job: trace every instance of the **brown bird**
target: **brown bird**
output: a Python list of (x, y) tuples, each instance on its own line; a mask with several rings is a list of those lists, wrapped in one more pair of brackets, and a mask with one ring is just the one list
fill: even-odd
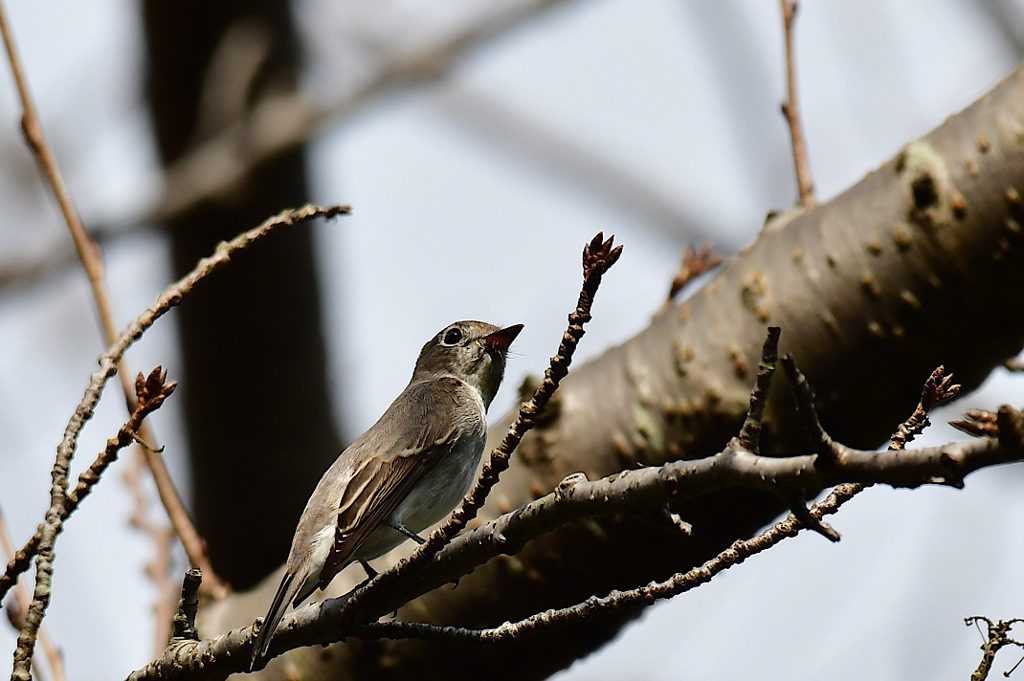
[(484, 447), (486, 434), (486, 412), (503, 378), (507, 350), (522, 328), (521, 323), (504, 328), (478, 321), (460, 321), (447, 326), (422, 347), (410, 383), (371, 428), (343, 451), (317, 484), (300, 518), (290, 550), (283, 579), (253, 645), (251, 670), (265, 654), (289, 604), (297, 606), (318, 588), (324, 589), (348, 563), (359, 561), (370, 579), (377, 574), (365, 561), (381, 556), (409, 538), (424, 543), (417, 533), (446, 517), (471, 488)]

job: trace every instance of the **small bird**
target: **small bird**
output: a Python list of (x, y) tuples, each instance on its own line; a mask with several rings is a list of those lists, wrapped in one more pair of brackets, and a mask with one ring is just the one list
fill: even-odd
[(377, 574), (365, 561), (381, 556), (407, 539), (424, 543), (418, 533), (444, 518), (468, 492), (475, 478), (486, 439), (486, 411), (502, 382), (507, 350), (522, 328), (521, 323), (503, 328), (479, 321), (458, 321), (443, 329), (423, 346), (408, 385), (373, 426), (344, 450), (321, 478), (306, 505), (294, 535), (283, 578), (254, 643), (251, 669), (266, 653), (288, 605), (297, 606), (318, 588), (324, 589), (339, 572), (350, 563), (358, 560), (370, 580)]

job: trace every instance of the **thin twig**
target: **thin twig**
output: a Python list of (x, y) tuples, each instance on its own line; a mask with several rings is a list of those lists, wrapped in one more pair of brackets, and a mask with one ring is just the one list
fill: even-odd
[[(507, 622), (498, 627), (475, 630), (408, 622), (376, 622), (360, 625), (357, 629), (358, 635), (368, 638), (401, 638), (440, 639), (463, 643), (496, 643), (538, 633), (554, 626), (579, 622), (595, 616), (607, 614), (679, 595), (710, 581), (717, 574), (744, 561), (748, 558), (766, 550), (807, 528), (791, 514), (754, 538), (747, 540), (737, 540), (727, 549), (697, 568), (676, 575), (662, 582), (653, 582), (641, 587), (624, 591), (614, 591), (603, 597), (594, 596), (581, 603), (565, 608), (551, 609), (516, 622)], [(817, 520), (834, 513), (853, 496), (848, 489), (857, 485), (840, 485), (823, 501), (813, 505), (808, 511)]]
[[(40, 626), (38, 636), (39, 642), (47, 659), (52, 676), (53, 681), (65, 681), (65, 674), (63, 656), (54, 644), (45, 628)], [(14, 591), (20, 622), (15, 626), (19, 629), (27, 613), (31, 600), (27, 590), (19, 578)], [(0, 511), (0, 546), (7, 561), (14, 557), (14, 547), (9, 534), (4, 515)], [(34, 667), (38, 676), (39, 671), (38, 667)]]
[(0, 2), (0, 23), (8, 59), (12, 70), (22, 107), (21, 126), (26, 142), (37, 159), (54, 195), (63, 216), (71, 233), (79, 258), (86, 270), (100, 317), (106, 330), (109, 321), (112, 325), (113, 315), (103, 279), (104, 271), (101, 256), (98, 247), (85, 231), (66, 185), (62, 178), (55, 158), (45, 138), (28, 86), (6, 17), (2, 2)]
[(593, 300), (603, 276), (621, 256), (622, 246), (613, 247), (614, 237), (605, 240), (600, 232), (585, 247), (583, 253), (583, 283), (576, 308), (568, 317), (568, 325), (555, 355), (551, 359), (543, 380), (530, 399), (521, 406), (516, 420), (511, 426), (500, 444), (491, 454), (474, 487), (448, 520), (433, 533), (427, 543), (420, 550), (424, 563), (474, 518), (508, 464), (510, 457), (525, 436), (535, 425), (561, 381), (568, 373), (574, 353), (585, 332), (584, 326), (591, 318)]
[[(13, 680), (30, 679), (32, 655), (50, 597), (50, 586), (52, 579), (55, 540), (62, 527), (63, 521), (75, 507), (66, 492), (71, 454), (69, 450), (66, 457), (59, 455), (52, 472), (51, 504), (46, 513), (46, 521), (33, 538), (38, 537), (36, 551), (36, 583), (33, 598), (27, 609), (25, 620), (20, 630), (14, 657)], [(118, 452), (134, 441), (134, 435), (147, 415), (159, 408), (176, 387), (176, 383), (166, 384), (166, 374), (159, 366), (145, 380), (140, 373), (137, 382), (137, 405), (126, 424), (119, 429), (118, 436), (108, 440), (105, 451), (81, 477), (76, 492), (81, 491), (75, 498), (82, 499), (99, 479), (102, 472), (116, 457)]]
[[(962, 485), (964, 475), (987, 466), (1024, 459), (1024, 413), (1001, 407), (1000, 424), (1008, 427), (1007, 436), (900, 452), (857, 451), (838, 445), (834, 464), (820, 465), (815, 454), (780, 459), (730, 450), (703, 460), (673, 462), (658, 469), (648, 468), (623, 472), (592, 483), (579, 477), (547, 496), (455, 537), (424, 569), (391, 588), (372, 604), (353, 614), (350, 599), (343, 597), (299, 607), (275, 637), (283, 648), (332, 643), (354, 635), (376, 638), (448, 638), (462, 641), (491, 642), (540, 632), (546, 627), (651, 602), (687, 591), (711, 579), (716, 574), (806, 528), (793, 514), (752, 540), (739, 541), (700, 567), (666, 581), (590, 599), (570, 608), (547, 611), (516, 623), (482, 631), (460, 630), (448, 637), (449, 630), (429, 625), (380, 623), (368, 624), (378, 617), (501, 554), (513, 554), (538, 535), (582, 517), (652, 510), (674, 497), (698, 495), (733, 485), (770, 491), (845, 479), (867, 480), (908, 487), (930, 484)], [(246, 626), (207, 640), (175, 642), (157, 659), (129, 675), (133, 681), (187, 679), (200, 670), (211, 681), (248, 668), (255, 626)], [(807, 510), (817, 520), (834, 513), (864, 487), (859, 484), (840, 484), (823, 500)]]
[[(152, 446), (140, 447), (141, 453), (153, 477), (158, 494), (176, 535), (182, 543), (190, 563), (207, 571), (208, 579), (204, 581), (205, 593), (214, 598), (223, 598), (230, 589), (229, 585), (220, 578), (213, 569), (206, 551), (205, 542), (199, 534), (173, 482), (160, 451)], [(147, 443), (155, 443), (155, 436), (145, 424), (139, 434)]]
[[(936, 368), (925, 382), (919, 402), (911, 416), (901, 424), (890, 438), (889, 451), (900, 451), (930, 424), (927, 415), (933, 408), (957, 396), (961, 385), (952, 383), (952, 374), (946, 375), (944, 365)], [(835, 465), (835, 444), (822, 427), (817, 415), (813, 390), (803, 373), (798, 369), (792, 355), (787, 355), (781, 361), (795, 392), (797, 411), (814, 446), (819, 458), (820, 465), (829, 466)], [(849, 483), (843, 486), (843, 495), (852, 498), (875, 483)]]
[[(165, 399), (173, 393), (177, 382), (166, 384), (166, 374), (161, 367), (156, 367), (145, 380), (140, 373), (137, 380), (138, 391), (137, 406), (127, 421), (120, 428), (116, 436), (107, 441), (104, 451), (99, 454), (87, 470), (80, 475), (76, 488), (66, 495), (61, 511), (61, 521), (66, 520), (89, 494), (108, 466), (117, 459), (120, 451), (134, 442), (134, 435), (148, 415), (160, 407)], [(44, 528), (42, 523), (27, 544), (14, 554), (4, 574), (0, 576), (0, 599), (13, 583), (13, 578), (27, 570), (31, 560), (38, 550)]]
[(662, 314), (672, 308), (675, 299), (684, 288), (698, 276), (721, 264), (722, 260), (721, 256), (711, 251), (711, 246), (706, 244), (698, 252), (691, 245), (685, 249), (680, 267), (672, 281), (666, 299), (655, 316)]
[(529, 400), (521, 405), (517, 418), (483, 467), (476, 484), (446, 521), (429, 535), (427, 542), (411, 556), (393, 568), (378, 576), (352, 597), (350, 608), (357, 612), (363, 598), (375, 592), (388, 591), (390, 583), (399, 582), (425, 565), (475, 517), (504, 470), (508, 467), (510, 457), (527, 433), (534, 427), (560, 382), (568, 373), (574, 352), (585, 332), (584, 325), (590, 321), (592, 304), (604, 274), (615, 264), (621, 255), (622, 246), (614, 247), (614, 236), (605, 240), (600, 231), (584, 248), (582, 257), (583, 281), (576, 308), (568, 317), (568, 325), (563, 335), (557, 352), (551, 359), (543, 380)]
[(989, 437), (994, 436), (998, 433), (997, 418), (997, 413), (985, 410), (966, 410), (964, 413), (965, 419), (949, 421), (950, 425), (970, 435), (977, 437)]
[(156, 549), (154, 554), (145, 567), (146, 573), (158, 587), (154, 609), (155, 621), (153, 649), (158, 652), (162, 650), (170, 636), (174, 605), (173, 599), (178, 586), (170, 577), (172, 548), (175, 535), (172, 526), (159, 524), (151, 519), (148, 514), (149, 500), (142, 481), (142, 474), (147, 465), (141, 448), (135, 448), (136, 455), (124, 471), (123, 478), (132, 498), (132, 510), (129, 519), (131, 526), (150, 537)]
[(923, 389), (921, 398), (914, 412), (897, 430), (891, 437), (890, 449), (901, 450), (929, 425), (928, 413), (938, 405), (954, 398), (958, 393), (961, 385), (952, 383), (953, 373), (945, 374), (945, 367), (940, 365), (928, 378)]
[[(1020, 648), (1024, 648), (1024, 643), (1009, 637), (1009, 632), (1013, 625), (1024, 622), (1024, 619), (1016, 618), (1004, 621), (993, 622), (990, 618), (982, 616), (965, 617), (965, 626), (978, 625), (982, 622), (986, 623), (987, 633), (986, 640), (982, 646), (983, 656), (970, 681), (983, 681), (987, 678), (993, 664), (997, 652), (1003, 647), (1010, 645)], [(1012, 673), (1012, 669), (1003, 674), (1007, 677)]]
[[(16, 81), (23, 111), (21, 123), (26, 141), (36, 157), (51, 188), (69, 230), (80, 260), (87, 274), (105, 342), (110, 346), (117, 340), (118, 333), (105, 277), (102, 255), (98, 244), (91, 239), (84, 226), (61, 174), (55, 157), (48, 144), (28, 88), (27, 82), (0, 2), (0, 23), (9, 61)], [(205, 568), (207, 576), (206, 584), (210, 595), (224, 596), (228, 586), (216, 576), (205, 550), (205, 545), (198, 533), (172, 480), (161, 455), (157, 449), (144, 448), (143, 453), (154, 478), (160, 498), (192, 564)], [(118, 370), (128, 412), (132, 413), (136, 407), (131, 377), (135, 375), (123, 359), (119, 363)], [(149, 425), (142, 424), (139, 436), (147, 442), (155, 444), (157, 440)]]
[[(829, 528), (821, 521), (824, 516), (836, 513), (840, 507), (865, 489), (865, 484), (850, 483), (837, 486), (825, 500), (786, 518), (751, 540), (738, 540), (728, 549), (698, 568), (674, 576), (666, 581), (622, 592), (616, 590), (604, 597), (592, 597), (586, 601), (566, 608), (548, 610), (515, 623), (506, 623), (498, 627), (478, 630), (405, 622), (379, 622), (366, 624), (358, 628), (358, 635), (370, 638), (420, 638), (472, 643), (492, 643), (520, 637), (559, 624), (579, 621), (599, 614), (675, 596), (707, 582), (715, 575), (773, 546), (804, 529)], [(926, 411), (955, 395), (960, 386), (951, 385), (951, 376), (946, 376), (940, 366), (926, 382), (918, 408), (897, 432), (904, 434), (905, 440), (895, 440), (889, 451), (898, 451), (927, 425)], [(741, 465), (729, 447), (713, 459), (727, 455), (723, 463), (709, 462), (705, 473), (690, 469), (676, 479), (681, 482), (701, 477), (728, 477), (727, 467)], [(613, 499), (617, 494), (607, 489), (593, 489), (593, 483), (581, 482), (560, 496), (563, 510), (567, 500), (577, 494), (582, 498)], [(664, 502), (641, 490), (645, 486), (635, 478), (647, 471), (629, 471), (632, 480), (616, 479), (624, 493), (637, 495), (646, 503), (659, 504)], [(748, 482), (756, 484), (756, 477), (769, 478), (766, 489), (778, 488), (762, 465), (750, 461)], [(503, 552), (514, 552), (518, 546), (514, 538), (519, 532), (503, 527), (496, 531), (505, 539), (502, 543)], [(766, 342), (762, 362), (770, 364), (778, 341), (777, 330), (772, 329)], [(752, 395), (752, 416), (747, 420), (758, 419), (755, 404), (761, 400), (767, 387), (760, 376)], [(518, 521), (531, 518), (527, 507), (508, 515)], [(846, 464), (842, 456), (828, 467), (834, 473)], [(699, 465), (699, 462), (676, 462), (665, 467)], [(877, 460), (879, 471), (897, 461), (892, 459), (885, 463)], [(907, 464), (907, 456), (902, 456), (898, 463)], [(871, 459), (872, 453), (864, 452), (864, 460)], [(805, 476), (798, 474), (792, 477), (798, 480)], [(813, 473), (813, 467), (803, 472)]]
[[(551, 626), (581, 621), (597, 615), (603, 615), (641, 604), (648, 604), (684, 593), (709, 581), (717, 574), (797, 534), (806, 527), (794, 516), (790, 515), (759, 535), (749, 540), (738, 540), (727, 549), (700, 566), (684, 573), (678, 573), (668, 580), (625, 591), (614, 591), (603, 597), (592, 597), (583, 602), (567, 608), (552, 609), (513, 623), (506, 623), (498, 627), (474, 631), (405, 622), (386, 622), (365, 624), (360, 629), (360, 635), (376, 638), (443, 638), (461, 642), (488, 643), (517, 638), (543, 630)], [(808, 511), (815, 519), (837, 512), (840, 506), (851, 498), (844, 485), (835, 489), (826, 500), (812, 506)]]
[(197, 568), (190, 568), (186, 572), (181, 589), (181, 595), (173, 624), (173, 637), (177, 639), (192, 640), (198, 640), (198, 633), (196, 627), (195, 620), (198, 608), (200, 586), (202, 579), (202, 572)]
[(766, 336), (754, 389), (751, 393), (749, 410), (736, 441), (738, 445), (751, 452), (758, 453), (764, 409), (778, 361), (778, 347), (781, 331), (780, 327), (769, 327)]
[(163, 291), (155, 303), (132, 322), (120, 337), (98, 360), (100, 368), (91, 375), (90, 382), (65, 431), (64, 437), (58, 448), (52, 476), (51, 502), (39, 544), (36, 563), (36, 592), (15, 652), (14, 681), (28, 681), (30, 662), (36, 631), (43, 618), (49, 599), (53, 568), (54, 542), (62, 526), (62, 513), (68, 471), (81, 429), (92, 415), (106, 383), (116, 371), (117, 363), (123, 354), (153, 323), (181, 301), (199, 281), (228, 263), (233, 255), (277, 228), (290, 227), (300, 222), (319, 217), (330, 217), (349, 212), (348, 206), (334, 206), (324, 209), (313, 205), (297, 209), (287, 210), (265, 221), (261, 225), (217, 246), (214, 254), (200, 261), (192, 271)]
[(136, 449), (137, 454), (124, 471), (123, 478), (132, 498), (132, 509), (129, 521), (132, 526), (150, 537), (157, 550), (145, 566), (146, 573), (157, 586), (157, 594), (154, 609), (154, 618), (156, 625), (154, 629), (153, 649), (157, 655), (165, 647), (170, 636), (176, 595), (178, 588), (176, 582), (169, 577), (172, 564), (172, 548), (175, 535), (172, 527), (154, 522), (148, 515), (149, 498), (145, 491), (141, 476), (147, 465), (140, 451)]
[(786, 59), (787, 101), (782, 104), (781, 108), (789, 127), (801, 207), (811, 208), (816, 205), (813, 183), (804, 135), (801, 122), (797, 94), (797, 85), (795, 69), (794, 27), (798, 4), (795, 0), (781, 0), (784, 23), (784, 30)]

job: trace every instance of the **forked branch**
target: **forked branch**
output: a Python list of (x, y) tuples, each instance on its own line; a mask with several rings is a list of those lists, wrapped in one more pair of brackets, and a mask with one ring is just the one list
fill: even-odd
[[(855, 450), (835, 442), (820, 428), (809, 387), (790, 357), (782, 360), (798, 392), (801, 416), (809, 433), (818, 432), (816, 450), (801, 456), (778, 458), (761, 456), (743, 445), (755, 442), (778, 336), (769, 335), (758, 388), (753, 392), (750, 418), (753, 422), (721, 452), (705, 459), (673, 462), (660, 467), (626, 471), (593, 482), (574, 475), (550, 494), (454, 538), (413, 574), (390, 571), (351, 598), (332, 599), (298, 608), (277, 632), (278, 651), (305, 645), (327, 644), (353, 636), (372, 638), (419, 638), (478, 643), (503, 641), (545, 631), (550, 626), (577, 621), (683, 593), (712, 579), (716, 574), (806, 529), (819, 529), (823, 517), (832, 514), (868, 484), (881, 483), (902, 487), (936, 484), (960, 487), (966, 474), (987, 466), (1024, 459), (1024, 414), (1006, 407), (1000, 410), (1001, 430), (991, 438), (908, 451), (900, 448), (925, 426), (927, 410), (956, 393), (957, 388), (940, 368), (927, 381), (918, 410), (897, 431), (893, 446), (886, 452)], [(514, 555), (530, 540), (572, 522), (599, 516), (659, 513), (671, 502), (731, 486), (772, 491), (785, 499), (816, 494), (820, 489), (838, 484), (825, 500), (784, 519), (753, 539), (741, 541), (699, 567), (641, 587), (592, 597), (571, 607), (550, 610), (495, 628), (474, 630), (404, 622), (377, 622), (380, 617), (420, 595), (456, 579), (498, 555)], [(131, 679), (185, 678), (201, 666), (215, 680), (244, 669), (255, 629), (246, 626), (206, 641), (176, 641), (161, 658), (132, 674)]]
[[(56, 460), (52, 470), (51, 502), (46, 514), (36, 552), (36, 588), (26, 621), (18, 640), (12, 677), (16, 681), (29, 681), (32, 654), (38, 629), (50, 600), (55, 541), (62, 527), (70, 463), (76, 449), (81, 430), (93, 414), (107, 381), (112, 377), (123, 354), (158, 319), (183, 300), (200, 280), (227, 264), (236, 253), (276, 229), (291, 226), (316, 217), (332, 217), (350, 211), (346, 205), (326, 208), (307, 206), (299, 209), (286, 210), (255, 228), (219, 245), (213, 255), (200, 261), (192, 271), (166, 289), (154, 304), (128, 325), (127, 329), (109, 349), (99, 357), (100, 368), (93, 373), (83, 396), (65, 430), (64, 437), (58, 447)], [(19, 572), (8, 570), (6, 576), (13, 581)]]

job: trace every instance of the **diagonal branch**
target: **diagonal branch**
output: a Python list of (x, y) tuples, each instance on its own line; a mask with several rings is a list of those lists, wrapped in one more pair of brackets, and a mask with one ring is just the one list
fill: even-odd
[[(65, 681), (65, 676), (63, 660), (61, 653), (50, 638), (46, 629), (40, 626), (38, 634), (38, 639), (45, 655), (54, 681)], [(16, 583), (14, 590), (14, 602), (8, 604), (8, 616), (15, 628), (20, 630), (23, 625), (31, 600), (27, 590), (22, 583)], [(8, 560), (12, 559), (15, 552), (3, 514), (0, 511), (0, 548)], [(37, 677), (40, 669), (35, 666)]]
[(246, 119), (230, 127), (192, 150), (167, 169), (161, 203), (153, 212), (152, 219), (165, 222), (169, 216), (182, 214), (197, 204), (228, 192), (250, 172), (268, 159), (301, 145), (331, 122), (350, 115), (364, 105), (400, 87), (434, 81), (456, 65), (458, 61), (495, 38), (552, 9), (565, 4), (567, 0), (522, 0), (505, 6), (439, 40), (407, 53), (388, 55), (383, 65), (373, 75), (341, 94), (332, 102), (316, 105), (304, 93), (271, 95), (258, 102)]
[(557, 353), (551, 360), (543, 380), (530, 399), (521, 406), (518, 417), (509, 429), (499, 446), (491, 453), (489, 461), (484, 465), (477, 483), (447, 521), (433, 532), (426, 543), (403, 565), (398, 566), (394, 572), (397, 579), (405, 571), (413, 571), (428, 561), (475, 517), (504, 470), (508, 468), (510, 458), (526, 433), (534, 427), (561, 381), (567, 374), (576, 348), (585, 331), (583, 326), (591, 320), (591, 307), (602, 277), (620, 257), (623, 246), (613, 247), (614, 236), (604, 241), (603, 233), (599, 233), (585, 247), (583, 253), (584, 281), (576, 308), (568, 317), (568, 326), (562, 337)]
[(797, 0), (781, 0), (784, 23), (784, 30), (786, 61), (787, 99), (781, 107), (790, 131), (795, 168), (799, 191), (799, 203), (804, 208), (813, 208), (816, 204), (813, 183), (805, 139), (799, 112), (795, 66), (794, 28), (798, 5)]
[[(70, 456), (65, 466), (60, 462), (54, 467), (51, 505), (46, 514), (46, 523), (40, 526), (29, 545), (37, 557), (35, 592), (19, 632), (18, 643), (15, 653), (13, 679), (29, 679), (33, 651), (50, 596), (49, 588), (53, 569), (54, 551), (53, 546), (56, 535), (62, 528), (63, 522), (77, 506), (78, 501), (86, 495), (109, 464), (116, 459), (118, 452), (135, 441), (136, 434), (146, 416), (159, 408), (176, 387), (176, 383), (166, 384), (166, 373), (158, 366), (146, 380), (140, 373), (136, 383), (138, 396), (137, 404), (128, 421), (119, 430), (117, 437), (108, 440), (105, 450), (81, 477), (73, 495), (65, 495)], [(19, 562), (23, 570), (27, 568), (30, 552), (23, 549), (12, 562)], [(15, 575), (9, 584), (17, 584)]]
[[(302, 208), (284, 211), (232, 240), (219, 244), (214, 254), (200, 261), (194, 269), (162, 292), (155, 303), (132, 322), (118, 339), (98, 360), (100, 367), (91, 376), (89, 385), (66, 428), (64, 437), (58, 448), (52, 475), (51, 502), (41, 534), (36, 559), (36, 593), (16, 649), (13, 680), (28, 681), (30, 663), (35, 636), (49, 602), (56, 535), (62, 530), (68, 471), (81, 429), (92, 416), (106, 383), (116, 372), (118, 362), (128, 348), (158, 319), (181, 302), (199, 281), (227, 264), (234, 254), (278, 228), (289, 227), (316, 217), (332, 217), (350, 212), (347, 206), (318, 207), (309, 205)], [(16, 577), (17, 571), (12, 575), (8, 569), (8, 577)]]
[[(151, 413), (160, 407), (177, 386), (177, 382), (165, 383), (167, 373), (157, 366), (146, 379), (140, 373), (136, 380), (137, 405), (126, 423), (122, 425), (115, 437), (108, 440), (105, 448), (85, 472), (81, 474), (75, 489), (66, 495), (61, 512), (61, 521), (66, 520), (90, 492), (108, 466), (116, 460), (121, 450), (134, 443), (143, 420)], [(14, 553), (4, 574), (0, 576), (0, 600), (14, 583), (15, 576), (25, 572), (39, 547), (44, 527), (42, 523), (23, 548)]]
[[(372, 579), (346, 601), (346, 612), (357, 613), (371, 605), (375, 594), (384, 593), (409, 580), (435, 557), (477, 514), (504, 470), (508, 468), (510, 457), (524, 437), (536, 424), (562, 379), (567, 375), (574, 352), (585, 332), (584, 325), (592, 319), (591, 310), (594, 298), (604, 275), (621, 256), (622, 246), (614, 247), (614, 237), (605, 239), (600, 231), (583, 249), (583, 282), (576, 308), (568, 317), (568, 326), (561, 340), (557, 353), (551, 360), (543, 380), (530, 399), (521, 406), (518, 417), (509, 429), (499, 446), (493, 451), (484, 466), (475, 485), (445, 522), (432, 532), (427, 541), (408, 559)], [(278, 646), (273, 643), (269, 653), (273, 657)]]
[[(593, 597), (570, 607), (548, 610), (519, 621), (488, 629), (472, 630), (409, 622), (372, 622), (355, 628), (357, 635), (369, 638), (403, 638), (436, 639), (467, 643), (495, 643), (538, 633), (556, 625), (562, 625), (676, 596), (710, 581), (715, 575), (809, 528), (805, 522), (791, 514), (754, 538), (736, 541), (727, 549), (698, 567), (665, 580), (625, 591), (614, 591), (603, 597)], [(858, 479), (868, 474), (870, 481), (910, 488), (922, 484), (945, 484), (959, 488), (963, 474), (991, 465), (1024, 460), (1024, 439), (1015, 446), (1005, 447), (989, 441), (953, 444), (913, 451), (913, 463), (889, 450), (890, 456), (876, 457), (877, 452), (849, 450), (849, 476), (841, 474), (839, 479)], [(759, 464), (772, 461), (785, 462), (786, 474), (777, 469), (772, 476), (778, 483), (795, 484), (805, 475), (814, 475), (815, 468), (809, 460), (799, 464), (795, 459), (765, 459), (752, 454), (731, 461), (715, 460), (721, 457), (732, 458), (727, 450), (699, 463), (704, 472), (687, 471), (666, 486), (631, 482), (611, 494), (612, 506), (593, 507), (594, 496), (608, 494), (606, 479), (573, 487), (571, 496), (560, 503), (567, 504), (575, 497), (587, 499), (592, 507), (589, 513), (578, 508), (565, 515), (581, 518), (623, 511), (623, 505), (633, 511), (656, 507), (662, 499), (701, 494), (718, 488), (707, 481), (714, 477), (708, 468), (716, 468), (728, 478), (738, 475), (735, 486), (759, 488), (763, 470)], [(523, 518), (542, 513), (538, 507), (543, 503), (556, 504), (553, 494), (520, 510), (493, 521), (497, 527), (485, 526), (452, 543), (453, 552), (483, 540), (477, 534), (492, 532), (501, 537), (499, 553), (515, 553), (520, 528), (506, 529), (500, 526), (502, 521), (519, 524)], [(824, 501), (813, 505), (807, 512), (816, 522), (834, 513), (863, 489), (863, 483), (838, 485)], [(697, 480), (698, 491), (685, 495), (679, 480)], [(929, 470), (942, 470), (948, 464), (960, 469), (955, 475), (935, 476)], [(765, 484), (763, 489), (772, 490), (772, 484)], [(616, 499), (630, 499), (621, 505)]]
[[(55, 157), (48, 144), (29, 92), (27, 83), (0, 1), (0, 26), (23, 109), (21, 123), (25, 138), (37, 160), (52, 190), (69, 230), (80, 260), (87, 274), (105, 341), (109, 346), (117, 340), (118, 333), (106, 281), (100, 246), (87, 233), (61, 174)], [(152, 447), (145, 447), (141, 450), (153, 476), (160, 498), (192, 564), (205, 568), (208, 577), (207, 590), (211, 595), (224, 596), (228, 587), (216, 575), (206, 554), (205, 545), (194, 525), (176, 488), (159, 451)], [(131, 381), (132, 372), (123, 358), (118, 364), (118, 371), (125, 397), (128, 412), (133, 413), (137, 407)], [(141, 424), (140, 436), (145, 442), (156, 443), (155, 435), (148, 424)]]
[[(986, 623), (987, 633), (985, 642), (982, 646), (983, 656), (970, 681), (983, 681), (987, 679), (994, 661), (996, 653), (1002, 648), (1009, 645), (1019, 648), (1024, 648), (1024, 642), (1011, 638), (1009, 634), (1012, 627), (1024, 621), (1019, 618), (994, 622), (989, 617), (979, 616), (965, 617), (965, 624), (969, 626), (973, 624), (980, 627), (981, 622)], [(1009, 677), (1013, 669), (1003, 673), (1004, 676)]]
[[(900, 488), (936, 483), (960, 488), (966, 475), (985, 466), (1024, 460), (1024, 413), (1005, 407), (1000, 410), (1000, 430), (997, 437), (908, 451), (892, 448), (883, 452), (853, 449), (824, 438), (831, 455), (824, 457), (817, 453), (781, 458), (765, 457), (741, 448), (738, 437), (715, 456), (691, 461), (676, 461), (660, 466), (626, 471), (592, 482), (576, 477), (550, 494), (461, 535), (442, 548), (420, 571), (406, 578), (388, 580), (388, 589), (369, 587), (379, 595), (373, 602), (354, 607), (359, 595), (328, 600), (299, 608), (277, 632), (281, 648), (330, 643), (352, 636), (372, 638), (418, 638), (480, 643), (514, 639), (545, 630), (550, 626), (579, 621), (677, 595), (711, 580), (716, 574), (813, 526), (792, 514), (753, 539), (737, 541), (725, 551), (696, 568), (644, 586), (589, 599), (569, 607), (544, 611), (522, 620), (489, 629), (469, 630), (406, 622), (376, 622), (378, 618), (414, 598), (466, 574), (499, 554), (514, 555), (528, 542), (567, 523), (602, 516), (655, 512), (667, 504), (729, 487), (766, 490), (787, 497), (794, 492), (809, 493), (843, 482), (823, 501), (805, 510), (816, 525), (863, 489), (863, 483), (883, 483)], [(129, 676), (130, 680), (187, 678), (200, 664), (213, 680), (244, 669), (255, 628), (244, 627), (205, 641), (174, 641), (160, 658)], [(936, 370), (926, 385), (920, 409), (931, 408), (956, 389)], [(808, 429), (821, 425), (804, 414)], [(904, 424), (900, 431), (913, 432), (917, 426)], [(770, 336), (765, 354), (772, 354)], [(908, 423), (924, 423), (914, 416)]]

